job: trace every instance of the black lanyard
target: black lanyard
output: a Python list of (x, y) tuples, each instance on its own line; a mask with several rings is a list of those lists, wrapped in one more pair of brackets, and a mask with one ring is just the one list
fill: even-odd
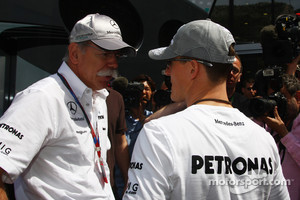
[(201, 102), (206, 101), (213, 101), (221, 103), (223, 103), (231, 105), (231, 103), (229, 101), (220, 99), (210, 98), (206, 98), (208, 99), (201, 99), (193, 103), (192, 105), (194, 105)]

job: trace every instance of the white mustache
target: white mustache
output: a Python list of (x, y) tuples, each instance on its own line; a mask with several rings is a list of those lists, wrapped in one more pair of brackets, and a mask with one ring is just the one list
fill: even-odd
[(112, 76), (113, 78), (117, 78), (118, 76), (118, 71), (116, 70), (107, 70), (103, 71), (99, 71), (97, 74), (97, 76)]

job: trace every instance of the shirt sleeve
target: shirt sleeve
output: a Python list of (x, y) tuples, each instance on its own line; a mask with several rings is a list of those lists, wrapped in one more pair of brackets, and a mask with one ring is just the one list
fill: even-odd
[(291, 156), (300, 168), (300, 115), (298, 115), (298, 116), (294, 121), (292, 129), (286, 136), (281, 139), (282, 144), (286, 147), (287, 151), (289, 152)]
[(289, 191), (288, 193), (287, 185), (288, 183), (284, 177), (283, 173), (282, 172), (282, 167), (281, 167), (279, 155), (278, 156), (277, 162), (279, 163), (277, 168), (274, 172), (274, 179), (270, 182), (266, 184), (268, 185), (269, 183), (272, 187), (271, 188), (269, 199), (270, 200), (290, 200)]
[(127, 130), (125, 116), (125, 107), (124, 103), (123, 98), (120, 94), (118, 99), (120, 107), (119, 112), (117, 123), (116, 132), (116, 134), (124, 134), (126, 131)]
[(47, 102), (47, 97), (41, 92), (30, 92), (26, 91), (18, 94), (11, 105), (1, 118), (0, 121), (0, 144), (3, 148), (0, 154), (0, 167), (6, 171), (9, 177), (1, 177), (7, 183), (12, 183), (30, 164), (30, 163), (46, 141), (47, 135), (52, 131), (47, 127), (51, 127), (54, 120), (50, 115), (52, 107)]
[(174, 170), (173, 169), (172, 152), (168, 138), (164, 134), (164, 132), (160, 129), (158, 124), (154, 124), (152, 120), (151, 122), (145, 124), (144, 128), (141, 131), (135, 144), (128, 174), (129, 177), (127, 190), (124, 195), (123, 199), (153, 199), (155, 200), (168, 199), (172, 190), (172, 183), (171, 178)]
[(110, 88), (107, 88), (110, 93), (106, 99), (108, 112), (109, 133), (111, 138), (112, 138), (114, 134), (124, 134), (127, 128), (126, 126), (125, 113), (125, 108), (123, 98), (121, 94), (114, 90)]

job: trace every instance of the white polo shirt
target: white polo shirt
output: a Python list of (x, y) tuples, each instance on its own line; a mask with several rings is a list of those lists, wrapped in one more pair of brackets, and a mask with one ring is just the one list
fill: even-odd
[[(75, 101), (74, 98), (59, 78), (57, 73), (39, 81), (16, 95), (12, 104), (0, 120), (0, 147), (7, 150), (0, 153), (0, 167), (4, 169), (9, 175), (1, 178), (7, 183), (15, 182), (15, 194), (17, 199), (25, 200), (56, 199), (114, 199), (110, 184), (103, 183), (101, 172), (96, 165), (97, 157), (94, 144), (89, 127), (82, 111)], [(106, 153), (110, 146), (110, 142), (107, 135), (107, 110), (105, 100), (108, 94), (106, 88), (97, 92), (98, 99), (93, 101), (92, 90), (84, 85), (64, 62), (58, 71), (64, 76), (73, 90), (83, 107), (95, 129), (95, 125), (99, 133), (100, 145), (102, 149), (102, 156), (106, 161)], [(104, 163), (107, 175), (109, 178), (109, 169), (106, 163)]]
[(220, 199), (289, 199), (288, 193), (281, 167), (276, 145), (271, 135), (243, 114), (236, 109), (224, 107), (204, 105), (193, 105), (181, 112), (154, 120), (145, 124), (136, 141), (128, 174), (128, 187), (123, 199), (127, 200), (140, 199), (147, 199), (158, 200), (165, 199), (180, 200), (209, 199), (213, 200)]

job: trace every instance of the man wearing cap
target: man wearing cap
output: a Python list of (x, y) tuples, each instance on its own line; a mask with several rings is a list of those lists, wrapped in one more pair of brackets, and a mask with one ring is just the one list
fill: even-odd
[(106, 160), (106, 153), (111, 145), (107, 135), (107, 108), (105, 100), (109, 94), (105, 87), (115, 73), (118, 66), (117, 61), (118, 56), (123, 55), (131, 56), (136, 54), (135, 49), (122, 41), (121, 32), (116, 22), (108, 16), (96, 14), (91, 14), (78, 21), (71, 32), (67, 54), (57, 73), (37, 82), (26, 89), (18, 93), (10, 107), (0, 119), (0, 143), (2, 147), (0, 155), (0, 172), (1, 178), (0, 199), (6, 199), (3, 183), (14, 183), (16, 199), (28, 200), (41, 199), (114, 199), (109, 180), (109, 172)]
[(197, 20), (186, 24), (179, 28), (172, 40), (170, 46), (149, 51), (150, 58), (157, 60), (166, 60), (168, 64), (166, 72), (171, 78), (172, 88), (171, 99), (176, 102), (185, 102), (188, 108), (177, 113), (152, 120), (144, 125), (136, 142), (128, 174), (128, 187), (123, 199), (214, 199), (290, 199), (285, 183), (275, 142), (269, 133), (257, 125), (239, 111), (231, 106), (226, 93), (226, 79), (231, 70), (235, 54), (233, 47), (235, 42), (230, 32), (223, 27), (209, 20)]

